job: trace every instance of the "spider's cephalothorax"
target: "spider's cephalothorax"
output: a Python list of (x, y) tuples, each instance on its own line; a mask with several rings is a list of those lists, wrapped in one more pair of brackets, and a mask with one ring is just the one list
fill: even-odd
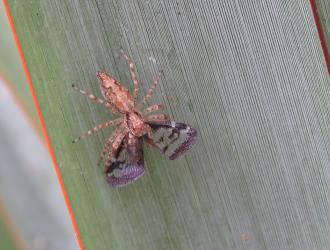
[(104, 145), (103, 150), (100, 156), (100, 161), (104, 161), (105, 165), (105, 172), (108, 183), (116, 187), (123, 186), (133, 182), (144, 174), (143, 144), (143, 140), (154, 146), (172, 160), (182, 155), (193, 146), (196, 140), (197, 131), (186, 124), (170, 121), (168, 116), (164, 114), (149, 114), (164, 107), (160, 104), (156, 104), (144, 109), (142, 107), (153, 94), (153, 92), (159, 81), (160, 74), (157, 75), (146, 95), (141, 102), (136, 102), (139, 89), (139, 82), (136, 76), (135, 67), (133, 63), (123, 51), (120, 51), (123, 57), (129, 65), (131, 75), (134, 85), (134, 92), (133, 97), (128, 90), (115, 79), (103, 72), (98, 72), (97, 75), (100, 80), (100, 88), (104, 99), (98, 98), (92, 94), (84, 91), (73, 85), (73, 88), (93, 100), (104, 105), (115, 113), (121, 116), (118, 118), (98, 125), (76, 139), (72, 142), (76, 142), (85, 137), (92, 134), (101, 129), (110, 126), (118, 126), (110, 137), (109, 137)]

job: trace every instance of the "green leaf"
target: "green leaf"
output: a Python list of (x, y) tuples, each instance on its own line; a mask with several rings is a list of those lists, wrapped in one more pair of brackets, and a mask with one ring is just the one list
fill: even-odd
[[(329, 79), (309, 4), (300, 0), (293, 3), (246, 1), (89, 1), (12, 1), (10, 8), (31, 76), (84, 245), (86, 249), (290, 249), (320, 249), (329, 247), (329, 205), (328, 161), (330, 152)], [(96, 124), (115, 117), (101, 105), (94, 104), (71, 89), (72, 84), (100, 96), (96, 71), (103, 70), (121, 80), (125, 86), (133, 88), (127, 67), (118, 55), (121, 47), (127, 52), (136, 64), (141, 86), (140, 99), (146, 92), (154, 75), (160, 68), (164, 72), (161, 83), (152, 101), (163, 103), (174, 120), (188, 123), (199, 131), (198, 143), (187, 156), (176, 161), (168, 161), (153, 148), (145, 146), (146, 175), (136, 183), (121, 189), (113, 189), (106, 184), (102, 171), (96, 164), (103, 144), (112, 131), (106, 130), (77, 144), (71, 144), (72, 140)]]

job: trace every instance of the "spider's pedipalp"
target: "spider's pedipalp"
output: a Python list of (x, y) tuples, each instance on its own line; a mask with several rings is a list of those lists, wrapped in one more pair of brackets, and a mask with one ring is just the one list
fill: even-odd
[(80, 136), (71, 142), (74, 143), (75, 143), (82, 139), (86, 138), (88, 136), (92, 135), (98, 131), (98, 130), (111, 126), (118, 125), (122, 122), (122, 118), (119, 118), (114, 120), (105, 122), (96, 126)]
[(121, 48), (120, 52), (122, 56), (125, 60), (129, 67), (130, 72), (132, 80), (133, 80), (134, 87), (134, 91), (133, 98), (135, 100), (137, 98), (139, 90), (139, 81), (137, 77), (135, 66), (133, 62), (131, 60), (125, 53)]

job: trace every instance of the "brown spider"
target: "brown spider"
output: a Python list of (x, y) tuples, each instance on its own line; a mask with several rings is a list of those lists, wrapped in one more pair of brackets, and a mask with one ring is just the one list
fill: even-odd
[(99, 130), (111, 126), (118, 126), (105, 143), (99, 161), (104, 161), (105, 165), (105, 172), (108, 183), (113, 186), (118, 187), (126, 185), (135, 181), (144, 174), (143, 143), (143, 139), (166, 155), (169, 159), (173, 160), (183, 154), (192, 147), (196, 140), (197, 131), (186, 124), (170, 121), (168, 116), (164, 114), (151, 114), (149, 113), (163, 109), (163, 105), (159, 104), (155, 104), (145, 109), (141, 109), (146, 102), (153, 94), (154, 90), (158, 84), (160, 77), (160, 73), (155, 77), (152, 85), (141, 102), (135, 102), (139, 91), (139, 82), (137, 78), (134, 64), (121, 49), (121, 54), (128, 64), (134, 85), (134, 92), (133, 97), (129, 92), (120, 82), (103, 72), (97, 72), (97, 75), (100, 80), (100, 88), (104, 98), (103, 100), (90, 93), (84, 91), (73, 85), (73, 88), (92, 100), (104, 105), (115, 113), (121, 115), (120, 118), (104, 122), (91, 129), (73, 141), (73, 143), (77, 142), (81, 139), (93, 134)]

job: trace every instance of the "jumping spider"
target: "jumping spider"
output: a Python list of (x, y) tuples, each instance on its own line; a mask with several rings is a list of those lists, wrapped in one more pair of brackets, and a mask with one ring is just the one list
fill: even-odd
[(111, 126), (118, 126), (105, 143), (100, 157), (99, 162), (103, 161), (105, 165), (105, 172), (107, 181), (111, 186), (118, 187), (132, 183), (144, 175), (143, 140), (155, 147), (172, 160), (182, 155), (192, 147), (196, 141), (197, 131), (188, 125), (183, 123), (178, 123), (170, 120), (168, 116), (164, 114), (149, 114), (164, 107), (160, 104), (156, 104), (144, 109), (142, 107), (153, 94), (154, 90), (158, 84), (160, 77), (160, 73), (155, 77), (152, 84), (147, 93), (141, 102), (136, 102), (139, 90), (139, 82), (137, 78), (134, 64), (125, 53), (121, 50), (121, 54), (129, 66), (131, 76), (134, 86), (134, 92), (133, 97), (129, 92), (120, 82), (103, 72), (97, 72), (97, 75), (100, 80), (100, 88), (104, 99), (101, 99), (90, 93), (84, 91), (72, 84), (72, 87), (95, 102), (102, 104), (116, 114), (120, 114), (119, 118), (102, 123), (91, 129), (73, 141), (73, 143), (77, 142), (81, 139), (93, 134), (99, 130)]

